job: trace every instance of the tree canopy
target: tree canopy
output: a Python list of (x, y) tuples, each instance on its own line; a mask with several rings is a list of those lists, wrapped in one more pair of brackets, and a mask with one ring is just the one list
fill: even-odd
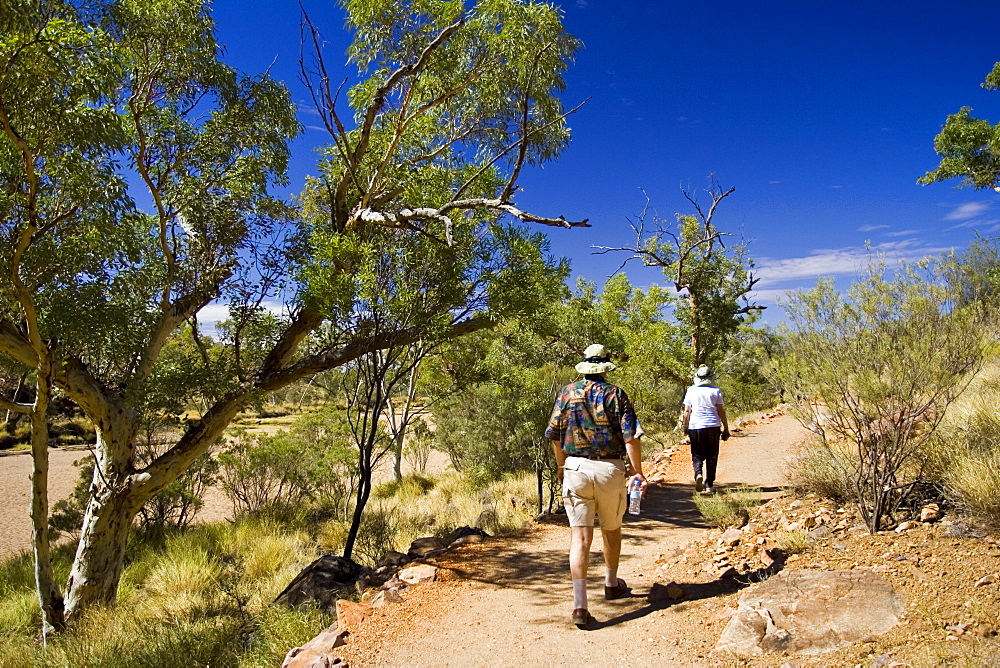
[[(1000, 122), (993, 124), (986, 120), (974, 117), (970, 107), (963, 107), (956, 113), (948, 116), (941, 132), (935, 137), (934, 149), (942, 158), (937, 169), (928, 172), (917, 181), (922, 184), (929, 184), (960, 177), (960, 185), (981, 189), (989, 188), (1000, 189)], [(985, 89), (993, 91), (1000, 89), (1000, 62), (997, 62), (981, 86)]]
[[(208, 4), (201, 0), (17, 1), (0, 18), (0, 101), (1, 253), (9, 268), (0, 287), (0, 352), (36, 370), (39, 379), (73, 399), (94, 422), (98, 437), (92, 494), (68, 586), (67, 614), (115, 599), (130, 523), (142, 504), (169, 484), (211, 446), (238, 412), (269, 392), (388, 346), (453, 337), (490, 326), (500, 318), (535, 311), (566, 272), (525, 224), (586, 225), (524, 212), (513, 202), (522, 169), (554, 159), (568, 142), (561, 79), (579, 43), (564, 31), (558, 11), (545, 3), (516, 0), (484, 0), (478, 3), (349, 1), (342, 3), (354, 40), (348, 54), (356, 74), (329, 71), (318, 48), (323, 40), (307, 21), (306, 36), (318, 50), (303, 68), (331, 141), (297, 205), (272, 197), (269, 187), (284, 182), (289, 140), (300, 129), (287, 90), (267, 75), (247, 75), (223, 63)], [(203, 392), (205, 407), (163, 452), (148, 462), (137, 462), (133, 445), (143, 415), (154, 410), (183, 410), (182, 399)], [(199, 310), (216, 299), (230, 307), (220, 346), (211, 349), (195, 321)], [(170, 344), (178, 332), (190, 338), (188, 346)]]

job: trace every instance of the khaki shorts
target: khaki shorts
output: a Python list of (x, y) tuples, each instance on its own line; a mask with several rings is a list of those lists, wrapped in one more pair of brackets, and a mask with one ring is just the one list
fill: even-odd
[(600, 527), (602, 531), (613, 531), (621, 527), (626, 505), (626, 477), (624, 460), (593, 460), (570, 456), (565, 460), (562, 498), (571, 527), (594, 526), (595, 515), (600, 518)]

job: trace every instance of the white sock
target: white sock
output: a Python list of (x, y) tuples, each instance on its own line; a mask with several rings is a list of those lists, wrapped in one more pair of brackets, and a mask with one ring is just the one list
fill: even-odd
[(613, 587), (617, 586), (617, 568), (613, 569), (606, 567), (606, 576), (605, 585), (609, 587)]
[(578, 609), (581, 608), (586, 609), (588, 608), (587, 597), (587, 579), (573, 579), (574, 609)]

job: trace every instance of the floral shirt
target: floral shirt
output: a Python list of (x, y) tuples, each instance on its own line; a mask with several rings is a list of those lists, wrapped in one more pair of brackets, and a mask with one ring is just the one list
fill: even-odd
[(594, 457), (626, 456), (625, 442), (643, 434), (631, 402), (624, 390), (609, 383), (586, 379), (563, 387), (557, 397), (545, 434), (547, 439), (561, 442), (563, 451), (571, 456)]

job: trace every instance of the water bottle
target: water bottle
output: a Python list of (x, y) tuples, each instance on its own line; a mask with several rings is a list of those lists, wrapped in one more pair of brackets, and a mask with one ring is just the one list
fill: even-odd
[(629, 503), (628, 510), (629, 514), (638, 516), (640, 514), (641, 492), (641, 481), (636, 477), (631, 482), (629, 490)]

